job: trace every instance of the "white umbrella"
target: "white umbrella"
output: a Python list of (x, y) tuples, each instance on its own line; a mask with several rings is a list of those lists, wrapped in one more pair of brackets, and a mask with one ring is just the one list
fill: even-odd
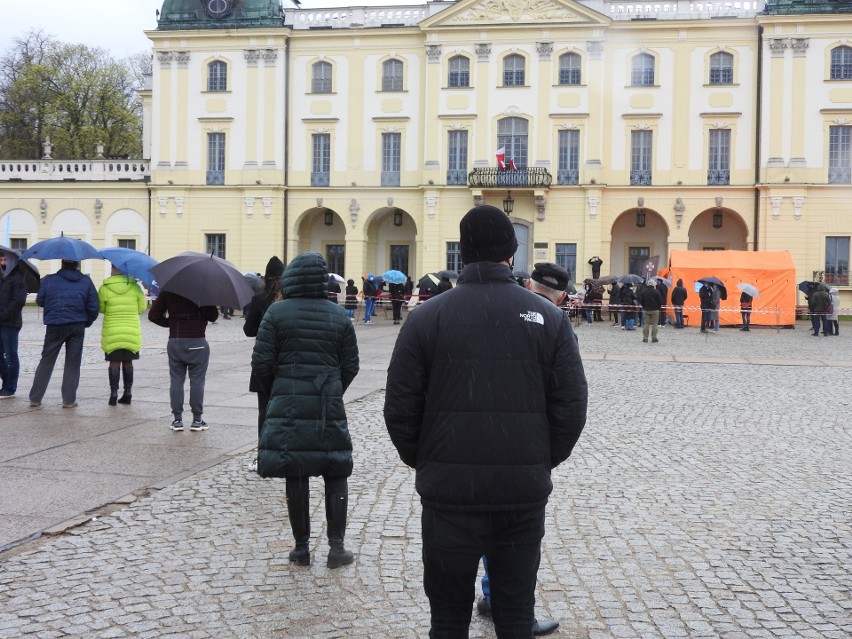
[(759, 290), (752, 284), (742, 282), (737, 284), (737, 288), (742, 291), (754, 298), (759, 298), (760, 294)]

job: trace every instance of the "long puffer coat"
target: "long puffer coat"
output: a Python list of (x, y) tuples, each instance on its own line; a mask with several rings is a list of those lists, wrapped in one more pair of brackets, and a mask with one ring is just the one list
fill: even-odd
[(106, 279), (98, 290), (99, 310), (103, 317), (101, 347), (107, 354), (119, 349), (123, 349), (136, 353), (140, 351), (142, 339), (140, 315), (147, 307), (147, 301), (142, 290), (136, 281), (124, 275), (115, 275)]
[(353, 472), (352, 448), (342, 396), (359, 371), (359, 358), (355, 332), (345, 310), (327, 299), (328, 273), (326, 263), (317, 252), (298, 255), (287, 267), (281, 277), (281, 289), (285, 299), (269, 307), (260, 325), (252, 357), (252, 371), (272, 388), (266, 418), (259, 443), (258, 472), (261, 476), (298, 478), (311, 476), (348, 477)]

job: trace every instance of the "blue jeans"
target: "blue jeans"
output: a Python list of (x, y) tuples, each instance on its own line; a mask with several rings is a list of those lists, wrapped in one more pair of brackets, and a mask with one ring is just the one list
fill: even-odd
[(16, 393), (20, 367), (18, 353), (18, 339), (20, 328), (12, 326), (0, 326), (0, 378), (2, 378), (2, 389)]
[(364, 322), (370, 321), (372, 316), (374, 312), (375, 304), (375, 298), (365, 298), (365, 315)]
[(684, 324), (683, 317), (683, 306), (674, 306), (675, 318), (675, 326), (678, 328), (683, 328)]
[(65, 344), (65, 363), (61, 391), (63, 404), (70, 404), (76, 402), (76, 395), (79, 384), (80, 372), (85, 332), (85, 323), (74, 323), (60, 326), (47, 325), (41, 359), (36, 370), (32, 387), (29, 394), (29, 399), (34, 402), (41, 402), (48, 386), (59, 351)]
[(544, 508), (505, 512), (468, 512), (440, 511), (424, 506), (422, 513), (424, 588), (430, 602), (431, 614), (430, 639), (460, 639), (468, 637), (472, 608), (475, 597), (475, 584), (480, 558), (486, 555), (490, 582), (489, 594), (497, 637), (516, 638), (530, 638), (534, 617), (536, 577), (540, 561), (540, 546), (544, 531)]

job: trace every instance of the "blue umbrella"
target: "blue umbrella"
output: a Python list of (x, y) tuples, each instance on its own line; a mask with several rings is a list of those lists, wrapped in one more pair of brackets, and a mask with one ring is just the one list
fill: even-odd
[(21, 257), (25, 259), (33, 258), (41, 260), (57, 259), (77, 262), (87, 259), (103, 259), (94, 246), (82, 240), (64, 236), (64, 231), (61, 236), (40, 241), (35, 244), (24, 252)]
[(142, 252), (133, 249), (120, 247), (102, 249), (98, 252), (101, 257), (107, 260), (124, 273), (131, 277), (140, 280), (146, 287), (150, 288), (154, 280), (154, 275), (148, 270), (159, 262), (157, 260)]
[(407, 280), (407, 276), (400, 271), (396, 270), (389, 270), (382, 275), (383, 279), (388, 282), (392, 284), (404, 284)]

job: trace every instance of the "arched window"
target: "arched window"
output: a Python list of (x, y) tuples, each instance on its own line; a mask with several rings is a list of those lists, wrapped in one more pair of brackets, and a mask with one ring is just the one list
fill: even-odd
[(852, 47), (846, 46), (840, 46), (833, 49), (831, 53), (831, 58), (830, 79), (835, 80), (852, 80)]
[(632, 86), (653, 86), (655, 82), (654, 73), (655, 60), (652, 55), (645, 53), (641, 53), (633, 57), (632, 64)]
[(382, 66), (382, 91), (403, 91), (403, 61), (396, 59), (391, 59), (384, 62)]
[(733, 55), (726, 52), (718, 52), (710, 55), (710, 61), (709, 84), (714, 85), (728, 85), (733, 84)]
[(332, 66), (329, 62), (323, 61), (319, 61), (314, 64), (312, 68), (312, 85), (311, 89), (313, 93), (332, 93)]
[(523, 168), (527, 166), (528, 150), (528, 120), (518, 117), (507, 117), (498, 121), (498, 133), (497, 148), (504, 148), (506, 164), (514, 163), (515, 168)]
[(222, 61), (213, 61), (208, 66), (208, 91), (222, 92), (227, 90), (227, 64)]
[(518, 54), (512, 54), (504, 57), (503, 68), (503, 86), (525, 86), (525, 61), (524, 57)]
[(449, 59), (448, 87), (470, 87), (469, 59), (464, 56), (458, 55)]
[(559, 57), (559, 85), (581, 85), (581, 58), (579, 54), (575, 53), (565, 53)]

